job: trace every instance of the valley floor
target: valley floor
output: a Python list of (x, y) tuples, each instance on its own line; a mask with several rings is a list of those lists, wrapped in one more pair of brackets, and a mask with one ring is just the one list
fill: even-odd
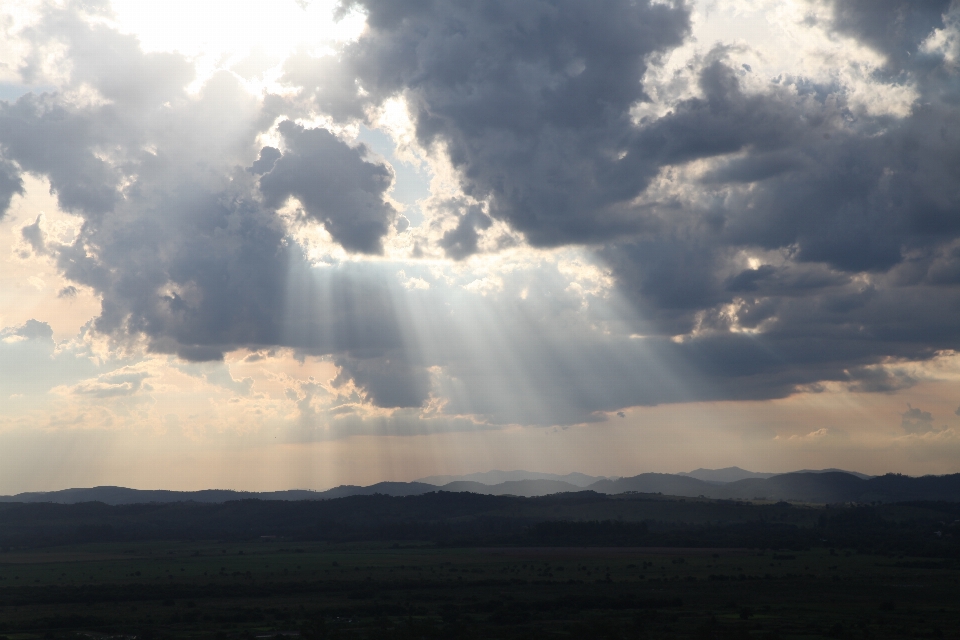
[(266, 538), (256, 543), (169, 542), (81, 545), (0, 553), (0, 635), (10, 639), (136, 637), (141, 640), (169, 638), (272, 638), (278, 635), (326, 638), (960, 638), (960, 560), (917, 558), (825, 549), (782, 551), (748, 549), (562, 548), (442, 548), (431, 542), (321, 543)]

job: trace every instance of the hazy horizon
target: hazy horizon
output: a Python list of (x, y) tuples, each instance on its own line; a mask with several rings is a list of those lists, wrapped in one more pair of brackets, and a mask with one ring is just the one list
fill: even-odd
[[(878, 477), (872, 474), (864, 474), (854, 469), (827, 468), (823, 469), (796, 469), (778, 473), (760, 472), (733, 466), (720, 469), (697, 468), (690, 471), (670, 472), (656, 472), (638, 471), (627, 476), (592, 476), (578, 472), (554, 473), (515, 469), (507, 471), (497, 469), (453, 475), (429, 476), (407, 480), (385, 479), (362, 486), (370, 486), (382, 483), (415, 483), (434, 484), (439, 487), (449, 483), (467, 480), (492, 485), (531, 479), (561, 480), (574, 475), (589, 478), (589, 482), (568, 483), (581, 488), (586, 488), (595, 481), (604, 480), (614, 480), (654, 473), (691, 477), (700, 477), (697, 472), (705, 472), (705, 476), (714, 473), (734, 470), (743, 472), (750, 476), (765, 477), (787, 473), (810, 473), (841, 472), (863, 477)], [(165, 486), (148, 486), (134, 487), (118, 485), (76, 486), (55, 488), (38, 491), (25, 491), (17, 493), (45, 493), (77, 489), (88, 489), (102, 487), (115, 487), (147, 491), (245, 491), (255, 493), (282, 491), (307, 491), (320, 492), (351, 485), (347, 483), (322, 487), (307, 487), (293, 486), (260, 490), (242, 490), (213, 486), (196, 489), (170, 489)], [(493, 476), (497, 474), (519, 477), (484, 481), (476, 478), (480, 476)], [(924, 474), (928, 475), (951, 475), (949, 474)]]
[[(718, 472), (741, 471), (744, 478), (751, 477), (765, 478), (782, 474), (753, 471), (736, 467), (728, 467), (721, 469), (710, 469), (700, 468), (685, 472), (648, 472), (640, 471), (630, 476), (590, 476), (576, 472), (561, 474), (516, 469), (507, 471), (497, 469), (449, 476), (430, 476), (408, 480), (398, 480), (388, 479), (362, 486), (375, 486), (382, 483), (392, 483), (397, 484), (414, 483), (434, 485), (440, 488), (448, 484), (465, 481), (494, 486), (515, 482), (546, 480), (550, 481), (563, 480), (571, 476), (581, 476), (580, 482), (575, 483), (565, 480), (571, 486), (585, 489), (595, 482), (605, 480), (617, 480), (649, 474), (657, 474), (704, 479), (702, 475), (710, 476)], [(60, 491), (83, 490), (111, 487), (141, 491), (178, 491), (183, 492), (206, 491), (245, 491), (221, 487), (206, 487), (202, 489), (184, 490), (172, 490), (165, 487), (127, 487), (115, 485), (99, 485), (95, 487), (65, 487), (38, 492), (28, 491), (19, 493), (55, 493)], [(260, 491), (246, 491), (253, 493), (297, 491), (323, 492), (346, 486), (357, 486), (346, 484), (324, 487), (290, 487)], [(841, 472), (865, 478), (878, 477), (860, 473), (855, 470), (830, 468), (828, 469), (798, 469), (782, 473), (812, 473)], [(492, 478), (499, 475), (516, 477), (500, 478)], [(721, 480), (721, 484), (737, 480)], [(486, 481), (477, 477), (486, 476)]]
[(475, 1), (471, 0), (253, 0), (230, 4), (143, 0), (13, 0), (0, 11), (0, 495), (98, 485), (179, 490), (323, 488), (507, 469), (609, 476), (736, 467), (770, 473), (825, 468), (918, 475), (960, 472), (960, 84), (960, 4), (946, 0), (730, 0)]

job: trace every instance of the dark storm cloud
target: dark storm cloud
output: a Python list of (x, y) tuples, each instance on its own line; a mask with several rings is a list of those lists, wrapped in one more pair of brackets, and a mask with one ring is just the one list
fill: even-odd
[(911, 58), (916, 58), (919, 46), (935, 29), (943, 27), (943, 15), (951, 8), (952, 0), (837, 0), (834, 4), (833, 26), (836, 31), (853, 36), (886, 56), (892, 71), (900, 71), (904, 66), (911, 65)]
[[(76, 246), (62, 248), (59, 262), (66, 275), (75, 281), (95, 288), (103, 294), (102, 311), (95, 324), (99, 330), (114, 335), (147, 335), (153, 350), (177, 354), (188, 360), (220, 359), (223, 352), (244, 344), (274, 344), (278, 343), (287, 261), (297, 258), (283, 243), (285, 233), (278, 221), (252, 201), (240, 199), (231, 201), (229, 193), (212, 193), (187, 183), (144, 202), (130, 201), (119, 214), (126, 214), (128, 221), (117, 229), (84, 229), (84, 240), (103, 252), (96, 258), (81, 253)], [(106, 270), (104, 265), (126, 265), (126, 269)]]
[(907, 119), (854, 117), (842, 94), (816, 95), (815, 88), (784, 81), (762, 94), (745, 94), (736, 70), (721, 58), (704, 66), (699, 79), (704, 96), (679, 103), (672, 113), (642, 127), (636, 145), (637, 155), (657, 157), (657, 165), (674, 165), (691, 160), (741, 154), (724, 160), (704, 178), (704, 188), (721, 183), (733, 188), (748, 182), (752, 188), (727, 190), (713, 209), (696, 212), (701, 230), (696, 240), (716, 245), (779, 249), (796, 246), (799, 261), (825, 263), (842, 271), (884, 271), (900, 262), (904, 250), (932, 246), (960, 231), (960, 221), (954, 213), (958, 195), (955, 179), (960, 165), (956, 107), (938, 102), (918, 105)]
[(906, 251), (930, 251), (960, 231), (960, 222), (953, 213), (958, 194), (954, 181), (960, 162), (957, 150), (958, 134), (953, 122), (955, 114), (933, 107), (917, 107), (920, 112), (906, 122), (891, 124), (890, 130), (877, 136), (838, 133), (839, 142), (808, 149), (806, 155), (814, 168), (773, 178), (742, 200), (728, 220), (730, 238), (768, 248), (798, 245), (798, 260), (825, 263), (841, 271), (884, 271), (900, 263)]
[(406, 361), (407, 355), (398, 350), (379, 357), (362, 359), (346, 356), (335, 358), (335, 364), (342, 369), (333, 383), (336, 387), (342, 386), (346, 381), (351, 380), (365, 391), (368, 399), (378, 406), (390, 408), (405, 407), (420, 407), (426, 400), (430, 390), (430, 380), (426, 369)]
[(445, 232), (440, 242), (440, 246), (444, 249), (448, 257), (458, 260), (463, 259), (477, 252), (479, 239), (478, 230), (487, 230), (492, 224), (492, 220), (476, 205), (467, 206), (465, 212), (460, 215), (458, 223), (455, 228)]
[[(735, 66), (720, 52), (716, 60), (706, 60), (699, 77), (703, 97), (680, 102), (669, 115), (641, 126), (636, 152), (654, 155), (666, 166), (690, 159), (718, 158), (697, 187), (700, 194), (716, 194), (706, 207), (664, 202), (655, 204), (660, 227), (636, 240), (610, 243), (603, 251), (622, 288), (666, 335), (697, 333), (678, 349), (721, 387), (743, 376), (744, 392), (773, 398), (828, 380), (843, 382), (857, 392), (890, 392), (916, 383), (911, 376), (872, 366), (889, 359), (928, 359), (942, 350), (960, 349), (960, 331), (950, 319), (960, 308), (956, 243), (960, 234), (960, 117), (950, 83), (931, 82), (932, 73), (920, 82), (921, 98), (905, 118), (855, 113), (841, 90), (782, 78), (765, 93), (746, 94)], [(742, 252), (772, 252), (777, 263), (746, 267)], [(759, 327), (763, 330), (751, 336), (732, 334)], [(921, 30), (939, 25), (932, 19)]]
[(276, 162), (282, 155), (279, 149), (268, 146), (261, 149), (258, 160), (253, 163), (249, 169), (250, 172), (256, 175), (262, 175), (272, 170)]
[[(942, 27), (945, 2), (836, 3), (830, 29), (853, 37), (887, 55), (888, 67), (876, 76), (877, 82), (913, 82), (922, 95), (908, 116), (871, 115), (851, 105), (844, 87), (783, 75), (762, 91), (745, 89), (742, 78), (752, 70), (731, 60), (734, 51), (722, 46), (693, 62), (700, 95), (673, 104), (665, 116), (633, 123), (629, 109), (647, 99), (641, 80), (650, 56), (678, 44), (689, 28), (684, 7), (638, 3), (567, 3), (381, 2), (354, 2), (368, 13), (368, 32), (334, 59), (296, 58), (288, 62), (286, 81), (308, 89), (319, 108), (341, 120), (364, 119), (365, 108), (396, 94), (408, 100), (421, 144), (443, 143), (467, 193), (488, 202), (490, 216), (506, 221), (536, 245), (599, 243), (622, 288), (662, 336), (690, 334), (685, 341), (662, 348), (710, 379), (721, 397), (775, 397), (834, 380), (858, 391), (890, 391), (911, 385), (913, 378), (874, 366), (886, 358), (923, 359), (958, 345), (960, 334), (948, 320), (960, 297), (951, 285), (960, 279), (960, 255), (952, 244), (960, 232), (960, 129), (951, 73), (941, 56), (916, 53), (933, 29)], [(676, 187), (706, 197), (633, 203), (662, 169), (702, 160), (713, 163), (696, 181)], [(465, 215), (440, 241), (448, 256), (460, 259), (477, 250), (479, 226)], [(744, 265), (744, 252), (772, 252), (775, 264)]]
[[(357, 6), (367, 12), (369, 29), (356, 44), (349, 45), (337, 56), (316, 60), (304, 55), (287, 62), (285, 81), (308, 88), (321, 109), (341, 119), (363, 118), (365, 107), (402, 94), (412, 109), (419, 143), (429, 148), (434, 142), (444, 145), (467, 194), (490, 201), (489, 214), (523, 232), (532, 244), (553, 246), (602, 239), (643, 227), (623, 211), (623, 204), (638, 194), (657, 169), (643, 160), (621, 159), (636, 134), (629, 111), (645, 95), (641, 81), (650, 57), (680, 43), (690, 27), (687, 11), (679, 4), (605, 0), (586, 3), (573, 0), (514, 2), (368, 0), (344, 3), (344, 10)], [(463, 243), (447, 238), (454, 258), (471, 248), (469, 226), (462, 226)]]
[(108, 131), (97, 131), (106, 124), (93, 114), (81, 111), (58, 102), (55, 96), (27, 94), (12, 105), (0, 105), (0, 129), (4, 150), (8, 156), (14, 158), (23, 170), (47, 176), (61, 208), (68, 211), (101, 214), (112, 209), (119, 199), (118, 185), (121, 175), (97, 155), (94, 150), (101, 144), (115, 142)]
[(382, 198), (393, 182), (392, 169), (381, 163), (370, 162), (363, 158), (370, 153), (364, 145), (350, 147), (325, 129), (307, 129), (288, 120), (277, 126), (285, 144), (285, 153), (276, 159), (271, 170), (260, 178), (260, 187), (268, 206), (279, 207), (290, 196), (297, 196), (309, 216), (321, 222), (334, 239), (350, 251), (375, 254), (382, 253), (381, 240), (387, 233), (396, 215), (395, 209)]
[[(490, 201), (490, 215), (508, 221), (534, 244), (547, 245), (603, 241), (659, 227), (630, 204), (662, 167), (747, 151), (711, 171), (703, 180), (712, 185), (763, 183), (770, 187), (738, 206), (738, 219), (716, 221), (737, 224), (723, 241), (774, 248), (800, 243), (802, 260), (827, 262), (846, 270), (886, 269), (899, 261), (904, 232), (918, 237), (938, 226), (955, 225), (948, 177), (955, 171), (956, 145), (940, 104), (879, 136), (891, 122), (868, 118), (856, 123), (841, 91), (794, 78), (760, 95), (745, 93), (722, 48), (707, 57), (698, 76), (703, 97), (680, 102), (667, 117), (635, 127), (628, 112), (646, 98), (641, 81), (649, 55), (677, 45), (688, 29), (683, 8), (637, 3), (578, 3), (356, 2), (368, 12), (370, 31), (335, 60), (300, 57), (288, 63), (286, 81), (312, 89), (319, 107), (339, 118), (363, 118), (363, 108), (393, 95), (404, 95), (413, 110), (420, 143), (443, 142), (468, 194)], [(837, 5), (836, 26), (868, 40), (888, 41), (877, 29), (887, 14), (856, 3)], [(903, 18), (896, 36), (915, 49), (923, 35), (942, 23), (936, 5), (921, 9), (908, 5), (888, 7)], [(473, 248), (470, 225), (462, 224), (457, 231), (467, 243), (444, 239), (456, 258)], [(896, 166), (913, 167), (904, 175)]]

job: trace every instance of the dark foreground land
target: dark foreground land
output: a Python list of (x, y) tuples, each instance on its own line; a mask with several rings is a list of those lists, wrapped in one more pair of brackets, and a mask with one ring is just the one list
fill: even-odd
[(144, 638), (248, 638), (298, 635), (312, 638), (960, 638), (960, 505), (945, 503), (844, 506), (758, 504), (639, 495), (610, 496), (582, 493), (536, 498), (435, 494), (403, 498), (369, 496), (310, 503), (245, 501), (216, 505), (3, 505), (0, 514), (0, 635), (12, 640), (122, 636)]

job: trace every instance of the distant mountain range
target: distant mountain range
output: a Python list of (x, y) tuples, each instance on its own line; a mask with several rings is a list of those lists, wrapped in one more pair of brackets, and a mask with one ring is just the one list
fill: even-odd
[[(26, 493), (0, 497), (0, 502), (46, 502), (70, 504), (85, 502), (102, 502), (110, 505), (167, 502), (183, 502), (220, 503), (235, 500), (323, 500), (359, 495), (409, 496), (441, 491), (530, 497), (587, 490), (605, 494), (618, 494), (631, 492), (720, 499), (788, 501), (816, 503), (858, 502), (863, 503), (926, 500), (960, 501), (960, 475), (912, 477), (893, 474), (875, 477), (840, 470), (804, 471), (782, 474), (761, 474), (732, 467), (718, 470), (701, 469), (683, 474), (646, 473), (627, 478), (592, 478), (579, 473), (560, 476), (519, 471), (473, 474), (461, 478), (479, 477), (486, 480), (510, 479), (490, 484), (475, 480), (457, 479), (437, 485), (448, 477), (436, 476), (413, 482), (384, 482), (365, 487), (344, 485), (325, 491), (294, 490), (256, 493), (225, 490), (209, 490), (190, 492), (158, 490), (140, 490), (117, 487), (78, 488), (59, 491)], [(727, 482), (719, 478), (739, 478)]]
[[(707, 482), (719, 484), (724, 484), (741, 480), (755, 478), (765, 479), (782, 474), (753, 472), (736, 467), (729, 467), (721, 469), (706, 469), (702, 468), (689, 472), (681, 472), (676, 475), (692, 477)], [(864, 480), (874, 477), (866, 474), (834, 468), (819, 470), (803, 470), (792, 473), (819, 473), (838, 472), (850, 474)]]
[(530, 472), (521, 470), (509, 471), (492, 470), (486, 472), (463, 475), (437, 475), (419, 479), (415, 481), (438, 486), (443, 486), (453, 482), (460, 481), (476, 482), (487, 485), (496, 485), (511, 481), (534, 480), (550, 480), (564, 482), (577, 487), (586, 487), (600, 480), (607, 479), (616, 479), (615, 477), (593, 476), (575, 472), (563, 475), (547, 473)]
[(768, 478), (778, 474), (772, 473), (762, 473), (749, 471), (736, 467), (729, 467), (721, 469), (708, 469), (700, 468), (690, 472), (681, 472), (675, 475), (692, 477), (707, 482), (719, 484), (723, 484), (737, 481), (749, 478)]

